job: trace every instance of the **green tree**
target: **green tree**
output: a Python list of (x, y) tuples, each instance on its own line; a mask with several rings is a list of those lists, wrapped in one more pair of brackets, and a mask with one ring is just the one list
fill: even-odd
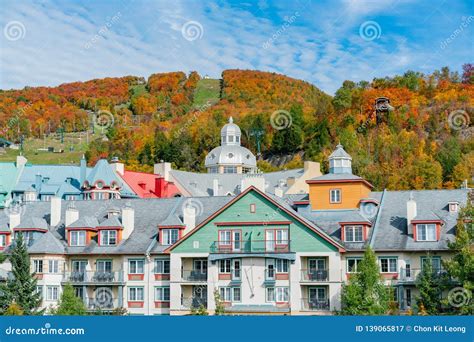
[(73, 285), (67, 284), (63, 287), (63, 291), (59, 300), (57, 308), (51, 310), (52, 315), (86, 315), (87, 311), (84, 303), (82, 299), (76, 296), (74, 290)]
[(443, 265), (451, 278), (457, 280), (462, 288), (461, 299), (460, 305), (452, 306), (449, 302), (455, 298), (448, 298), (448, 304), (451, 312), (463, 315), (470, 315), (474, 314), (474, 300), (471, 298), (474, 291), (474, 225), (473, 221), (474, 215), (474, 207), (470, 202), (466, 207), (462, 209), (459, 215), (459, 220), (456, 229), (456, 237), (455, 241), (449, 243), (449, 247), (453, 254), (451, 259), (443, 261)]
[(21, 316), (24, 314), (23, 311), (19, 305), (14, 302), (12, 302), (8, 307), (5, 312), (4, 315), (7, 316)]
[[(6, 283), (1, 286), (0, 290), (9, 305), (14, 302), (18, 304), (23, 311), (25, 315), (42, 314), (44, 310), (39, 310), (42, 301), (40, 293), (36, 292), (37, 282), (34, 274), (30, 273), (30, 262), (28, 252), (21, 233), (16, 236), (12, 252), (9, 258), (12, 268), (12, 277), (8, 279)], [(5, 301), (0, 304), (4, 305)], [(7, 308), (3, 307), (3, 311)]]
[(347, 285), (343, 285), (341, 298), (342, 306), (341, 313), (345, 315), (378, 315), (385, 314), (389, 311), (390, 295), (391, 291), (389, 287), (385, 286), (379, 272), (379, 268), (375, 254), (369, 246), (365, 252), (363, 257), (358, 266), (358, 273), (352, 274)]
[(462, 157), (462, 153), (460, 145), (458, 139), (455, 137), (451, 137), (444, 141), (435, 157), (441, 165), (443, 169), (443, 176), (444, 180), (447, 180), (448, 176), (451, 176), (456, 165), (461, 161)]
[(209, 315), (209, 314), (206, 307), (202, 304), (198, 307), (194, 307), (194, 305), (191, 309), (191, 315), (205, 316)]
[(422, 270), (416, 280), (416, 284), (419, 294), (416, 299), (416, 304), (419, 314), (437, 315), (441, 310), (441, 303), (442, 285), (438, 270), (433, 269), (432, 257), (428, 257), (423, 264)]
[(219, 292), (217, 289), (215, 289), (213, 295), (214, 293), (215, 307), (215, 315), (224, 315), (225, 313), (225, 307)]

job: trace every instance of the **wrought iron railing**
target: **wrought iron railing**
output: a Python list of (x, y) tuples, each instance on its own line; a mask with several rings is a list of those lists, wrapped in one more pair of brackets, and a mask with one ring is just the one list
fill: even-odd
[(78, 283), (92, 283), (107, 284), (114, 283), (123, 282), (123, 271), (113, 271), (109, 272), (95, 271), (74, 271), (72, 272), (65, 272), (63, 275), (63, 282)]
[(207, 281), (207, 270), (203, 271), (204, 270), (182, 270), (182, 279), (186, 281), (190, 281), (205, 282)]
[(307, 298), (303, 298), (301, 299), (302, 305), (302, 309), (304, 310), (317, 311), (326, 311), (330, 309), (330, 304), (329, 299), (325, 299)]
[(212, 253), (286, 253), (291, 252), (290, 244), (290, 240), (240, 240), (238, 241), (214, 241), (211, 246), (210, 251)]
[(310, 281), (321, 282), (328, 281), (328, 270), (324, 269), (317, 269), (319, 270), (313, 269), (302, 269), (301, 272), (301, 277), (302, 281)]

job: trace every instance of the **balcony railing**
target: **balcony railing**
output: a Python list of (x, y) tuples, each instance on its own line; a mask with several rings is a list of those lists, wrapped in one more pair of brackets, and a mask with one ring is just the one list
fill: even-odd
[(306, 281), (323, 282), (328, 281), (328, 270), (325, 269), (323, 270), (305, 269), (301, 269), (301, 277), (302, 281)]
[(206, 298), (198, 297), (182, 297), (181, 300), (181, 304), (182, 308), (188, 309), (192, 309), (194, 308), (196, 309), (202, 306), (206, 307), (207, 309), (207, 300)]
[(291, 251), (290, 244), (290, 240), (242, 240), (238, 241), (229, 241), (225, 242), (221, 241), (214, 241), (210, 249), (211, 253), (279, 253), (287, 253)]
[[(413, 268), (410, 269), (402, 268), (401, 267), (399, 277), (399, 281), (406, 282), (413, 282), (415, 281), (422, 271), (422, 269), (418, 268), (415, 269)], [(447, 274), (446, 270), (437, 268), (433, 268), (433, 275), (436, 277), (442, 277), (447, 275)]]
[(186, 281), (201, 282), (206, 282), (207, 280), (207, 271), (197, 270), (182, 270), (182, 279)]
[(109, 298), (103, 297), (105, 298), (89, 298), (85, 299), (85, 302), (88, 310), (111, 310), (115, 309), (119, 307), (117, 298)]
[(74, 272), (65, 272), (63, 275), (63, 282), (78, 283), (85, 283), (104, 284), (119, 283), (123, 282), (123, 271), (104, 272), (96, 271), (78, 271)]
[(303, 310), (316, 311), (327, 311), (331, 308), (330, 307), (329, 299), (325, 299), (321, 300), (322, 299), (308, 298), (302, 298), (301, 303), (302, 301), (302, 308)]

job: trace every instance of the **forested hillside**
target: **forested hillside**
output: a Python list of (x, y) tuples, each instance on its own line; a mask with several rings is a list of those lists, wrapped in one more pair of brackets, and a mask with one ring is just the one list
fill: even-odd
[[(105, 122), (107, 139), (100, 137), (90, 142), (87, 154), (89, 162), (93, 163), (99, 158), (117, 156), (132, 169), (150, 171), (154, 162), (161, 160), (171, 161), (178, 168), (190, 170), (203, 170), (203, 160), (208, 151), (220, 143), (219, 130), (231, 115), (243, 131), (243, 144), (257, 154), (259, 145), (261, 153), (260, 168), (267, 171), (277, 168), (267, 161), (279, 156), (298, 155), (283, 167), (299, 167), (304, 159), (319, 161), (326, 167), (326, 158), (338, 142), (342, 143), (353, 158), (354, 171), (372, 182), (377, 189), (389, 188), (393, 189), (457, 187), (465, 179), (471, 179), (474, 172), (474, 141), (472, 128), (474, 101), (473, 65), (466, 64), (461, 75), (444, 68), (429, 75), (408, 71), (404, 75), (359, 82), (346, 81), (332, 98), (312, 84), (273, 73), (243, 70), (225, 70), (221, 80), (202, 79), (198, 73), (171, 72), (151, 75), (148, 80), (138, 77), (111, 78), (66, 84), (56, 87), (42, 87), (0, 91), (0, 123), (4, 128), (0, 135), (9, 140), (18, 141), (20, 136), (41, 138), (60, 130), (71, 132), (89, 130), (95, 116)], [(374, 113), (374, 100), (382, 95), (389, 98), (393, 109), (383, 117), (377, 126)]]

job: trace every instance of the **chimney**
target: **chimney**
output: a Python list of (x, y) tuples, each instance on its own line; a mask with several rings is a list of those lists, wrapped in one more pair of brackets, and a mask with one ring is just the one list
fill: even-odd
[(166, 197), (166, 193), (165, 195), (166, 189), (166, 184), (165, 180), (163, 176), (158, 176), (160, 177), (155, 178), (155, 193), (158, 198), (161, 198)]
[(195, 228), (196, 224), (196, 208), (192, 205), (191, 201), (190, 204), (185, 206), (183, 209), (183, 222), (186, 227), (184, 231), (184, 236), (190, 231)]
[(21, 219), (21, 211), (19, 205), (15, 205), (15, 206), (11, 208), (9, 215), (9, 227), (12, 233), (13, 233), (13, 229), (20, 225)]
[(122, 207), (122, 222), (123, 228), (122, 237), (123, 239), (127, 239), (133, 231), (134, 229), (134, 210), (128, 202), (123, 209)]
[(53, 228), (54, 227), (59, 224), (59, 223), (61, 219), (61, 198), (56, 196), (52, 196), (50, 204), (51, 208), (50, 213), (50, 224)]
[(122, 176), (124, 175), (124, 164), (118, 161), (120, 160), (116, 157), (113, 157), (111, 161), (111, 166), (113, 170), (117, 173)]
[(75, 206), (74, 202), (71, 202), (68, 206), (65, 213), (65, 226), (67, 227), (79, 219), (79, 212)]
[(284, 193), (283, 189), (280, 187), (275, 187), (275, 191), (274, 192), (276, 196), (281, 198), (282, 196), (283, 198)]
[(412, 223), (413, 219), (417, 216), (417, 206), (416, 202), (413, 197), (413, 192), (410, 192), (410, 197), (408, 201), (407, 202), (407, 234), (412, 235), (413, 235), (413, 227)]
[(163, 179), (167, 182), (171, 181), (170, 180), (170, 171), (172, 170), (171, 165), (171, 163), (160, 161), (160, 163), (155, 164), (154, 167), (154, 174), (160, 175), (165, 178)]
[(294, 177), (288, 177), (286, 183), (288, 187), (290, 187), (294, 185), (296, 181), (296, 178)]
[(16, 167), (19, 168), (25, 166), (27, 162), (27, 159), (23, 156), (21, 155), (16, 157)]
[(85, 156), (83, 155), (80, 161), (80, 186), (82, 187), (86, 179), (86, 175), (87, 167)]
[(218, 179), (213, 179), (213, 196), (219, 196), (219, 184)]
[(265, 179), (262, 174), (247, 174), (242, 178), (241, 185), (241, 192), (244, 192), (248, 187), (253, 186), (263, 192), (265, 192)]
[(41, 174), (37, 173), (39, 174), (36, 174), (35, 179), (35, 189), (38, 195), (40, 192), (41, 188), (42, 178)]

